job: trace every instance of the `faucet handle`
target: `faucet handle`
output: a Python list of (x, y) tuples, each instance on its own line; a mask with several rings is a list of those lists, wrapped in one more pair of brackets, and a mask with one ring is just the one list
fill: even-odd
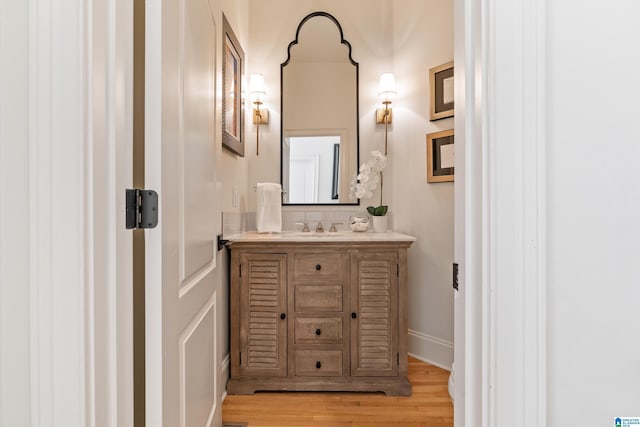
[(301, 233), (302, 232), (310, 232), (310, 230), (307, 222), (297, 222), (296, 225), (302, 225)]
[(319, 221), (316, 227), (315, 232), (324, 232), (324, 229), (322, 224), (321, 221)]
[(340, 222), (335, 222), (337, 223), (331, 223), (330, 232), (336, 232), (338, 231), (336, 227), (336, 225), (341, 225), (344, 223)]

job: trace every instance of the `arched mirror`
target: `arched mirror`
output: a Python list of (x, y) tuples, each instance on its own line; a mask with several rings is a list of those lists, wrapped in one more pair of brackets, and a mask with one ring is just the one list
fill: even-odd
[(344, 39), (342, 29), (336, 18), (326, 12), (315, 12), (306, 16), (298, 26), (295, 39), (289, 44), (287, 60), (281, 64), (281, 183), (286, 191), (282, 204), (304, 205), (311, 204), (359, 204), (349, 198), (350, 182), (357, 171), (359, 160), (358, 64), (351, 57), (351, 44)]

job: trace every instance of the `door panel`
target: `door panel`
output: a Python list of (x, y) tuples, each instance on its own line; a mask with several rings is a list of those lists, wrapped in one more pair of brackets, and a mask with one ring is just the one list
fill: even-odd
[(239, 369), (240, 375), (250, 376), (263, 374), (285, 376), (287, 372), (286, 354), (287, 336), (287, 322), (286, 318), (287, 300), (287, 282), (286, 278), (287, 260), (287, 254), (244, 254), (240, 257), (241, 267), (240, 294), (240, 352)]
[(351, 374), (355, 376), (395, 376), (398, 372), (397, 354), (398, 350), (398, 314), (397, 310), (398, 302), (398, 282), (397, 278), (398, 258), (396, 252), (382, 253), (361, 252), (353, 256), (354, 260), (352, 267), (352, 311), (357, 315), (352, 322), (351, 343), (352, 347), (351, 364)]
[(216, 308), (214, 294), (193, 321), (182, 333), (179, 341), (180, 347), (180, 403), (181, 425), (192, 426), (203, 426), (207, 424), (211, 409), (211, 403), (215, 398), (214, 389), (211, 385), (211, 379), (215, 380), (216, 376), (215, 367), (210, 361), (201, 355), (203, 349), (213, 350), (215, 355), (215, 335), (210, 332), (215, 331)]
[(185, 9), (183, 25), (184, 29), (183, 59), (182, 70), (183, 79), (181, 99), (183, 103), (181, 113), (182, 130), (181, 135), (180, 176), (183, 192), (180, 205), (182, 209), (180, 217), (182, 231), (181, 252), (184, 268), (182, 275), (183, 280), (193, 278), (196, 273), (215, 263), (214, 250), (214, 221), (212, 220), (214, 187), (214, 166), (213, 145), (215, 140), (214, 127), (215, 122), (213, 92), (213, 87), (215, 52), (215, 28), (208, 10), (207, 0), (183, 0)]
[(215, 126), (215, 67), (216, 29), (208, 0), (159, 0), (146, 2), (145, 43), (145, 186), (159, 192), (159, 227), (146, 231), (146, 399), (147, 425), (170, 426), (212, 425), (222, 416), (216, 388), (219, 366), (216, 348), (216, 285), (213, 272), (216, 265), (214, 244), (215, 192), (214, 168)]

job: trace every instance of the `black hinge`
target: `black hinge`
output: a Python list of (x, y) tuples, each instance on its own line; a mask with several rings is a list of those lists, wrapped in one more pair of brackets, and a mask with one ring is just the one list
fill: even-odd
[(453, 263), (453, 276), (452, 278), (453, 288), (457, 291), (459, 287), (459, 272), (458, 263)]
[(399, 264), (397, 264), (397, 276), (399, 279)]
[(243, 353), (239, 352), (239, 365), (242, 365), (242, 354)]
[(126, 189), (126, 229), (138, 229), (155, 228), (158, 223), (158, 194), (152, 190)]
[(242, 264), (240, 264), (239, 267), (239, 277), (242, 277)]
[(399, 367), (399, 351), (397, 354), (397, 364)]

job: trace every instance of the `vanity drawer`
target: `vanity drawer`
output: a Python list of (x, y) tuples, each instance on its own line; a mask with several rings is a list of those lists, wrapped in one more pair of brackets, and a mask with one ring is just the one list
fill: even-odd
[(343, 352), (340, 350), (297, 350), (295, 353), (295, 376), (343, 376)]
[(336, 285), (296, 284), (294, 287), (294, 303), (296, 312), (309, 312), (313, 311), (332, 312), (343, 312), (343, 285)]
[(341, 253), (294, 253), (294, 280), (338, 281), (342, 279), (344, 264), (344, 255)]
[(294, 336), (296, 344), (341, 344), (343, 341), (343, 321), (342, 317), (314, 318), (299, 317), (295, 319), (294, 328)]

